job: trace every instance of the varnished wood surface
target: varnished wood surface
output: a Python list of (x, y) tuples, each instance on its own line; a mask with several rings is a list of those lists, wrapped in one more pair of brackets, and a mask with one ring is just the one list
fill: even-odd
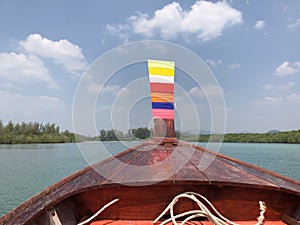
[(175, 138), (176, 136), (175, 126), (174, 121), (173, 119), (166, 119), (158, 118), (154, 118), (154, 136), (157, 137), (167, 137), (167, 138), (171, 137)]

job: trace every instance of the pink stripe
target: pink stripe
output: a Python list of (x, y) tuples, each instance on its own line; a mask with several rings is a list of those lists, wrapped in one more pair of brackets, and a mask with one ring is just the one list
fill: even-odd
[(153, 118), (157, 118), (170, 119), (174, 119), (174, 110), (166, 109), (152, 109)]

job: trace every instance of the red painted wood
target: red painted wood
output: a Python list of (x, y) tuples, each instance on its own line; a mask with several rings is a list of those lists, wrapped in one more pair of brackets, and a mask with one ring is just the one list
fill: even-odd
[[(136, 221), (132, 220), (105, 220), (101, 221), (96, 221), (91, 223), (90, 225), (151, 225), (149, 224), (153, 225), (153, 221), (146, 221), (140, 220)], [(206, 221), (192, 221), (185, 224), (189, 225), (210, 225), (213, 223)], [(266, 221), (265, 220), (264, 225), (285, 225), (285, 223), (281, 221)], [(252, 225), (256, 224), (257, 221), (233, 221), (236, 223), (240, 225)], [(172, 225), (172, 223), (168, 223), (168, 225)], [(157, 223), (158, 225), (160, 224), (158, 223)]]
[[(283, 214), (292, 215), (296, 208), (299, 201), (299, 197), (278, 191), (265, 190), (260, 188), (250, 188), (238, 186), (223, 186), (208, 184), (202, 184), (183, 181), (182, 184), (178, 183), (174, 183), (171, 179), (170, 181), (146, 186), (121, 186), (104, 188), (84, 193), (78, 194), (74, 200), (81, 218), (88, 217), (95, 213), (105, 204), (116, 198), (121, 199), (104, 211), (97, 219), (128, 220), (134, 219), (137, 220), (151, 220), (157, 217), (171, 201), (176, 195), (189, 191), (196, 192), (206, 197), (216, 208), (224, 216), (232, 220), (255, 220), (259, 214), (259, 208), (258, 201), (263, 200), (267, 206), (267, 211), (265, 215), (268, 220), (279, 220)], [(188, 211), (193, 209), (197, 209), (197, 205), (193, 204), (190, 200), (180, 200), (176, 205), (175, 210), (175, 214)]]

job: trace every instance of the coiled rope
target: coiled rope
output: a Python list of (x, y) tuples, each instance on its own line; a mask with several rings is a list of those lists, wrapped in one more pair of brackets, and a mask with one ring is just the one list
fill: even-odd
[[(197, 193), (191, 192), (186, 192), (176, 196), (165, 209), (153, 222), (154, 224), (158, 222), (169, 210), (170, 212), (170, 218), (162, 222), (160, 225), (166, 224), (172, 221), (173, 225), (178, 225), (176, 219), (183, 217), (187, 217), (179, 225), (183, 225), (187, 222), (195, 218), (200, 217), (204, 217), (208, 219), (212, 224), (217, 225), (238, 225), (221, 215), (209, 201), (203, 196)], [(198, 210), (193, 210), (178, 214), (179, 215), (174, 215), (174, 205), (182, 198), (186, 198), (190, 199), (196, 203), (200, 209)], [(264, 215), (266, 210), (266, 206), (264, 202), (259, 201), (260, 210), (260, 214), (258, 218), (258, 222), (254, 225), (260, 225), (264, 224)], [(205, 205), (206, 204), (211, 208), (213, 212), (210, 211)]]

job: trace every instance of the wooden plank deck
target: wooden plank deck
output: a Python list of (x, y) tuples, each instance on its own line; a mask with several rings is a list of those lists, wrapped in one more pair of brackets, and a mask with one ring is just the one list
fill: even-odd
[[(134, 183), (141, 185), (164, 180), (181, 181), (196, 181), (200, 183), (210, 183), (243, 184), (243, 186), (254, 186), (277, 190), (283, 189), (293, 193), (299, 194), (300, 190), (300, 182), (287, 178), (267, 170), (231, 158), (185, 142), (180, 141), (178, 144), (176, 142), (160, 145), (154, 142), (145, 143), (136, 148), (135, 151), (129, 151), (125, 154), (121, 154), (113, 160), (94, 168), (102, 174), (110, 174), (107, 180), (100, 184), (108, 184), (112, 181), (123, 184)], [(118, 161), (124, 164), (120, 167), (114, 164)]]

